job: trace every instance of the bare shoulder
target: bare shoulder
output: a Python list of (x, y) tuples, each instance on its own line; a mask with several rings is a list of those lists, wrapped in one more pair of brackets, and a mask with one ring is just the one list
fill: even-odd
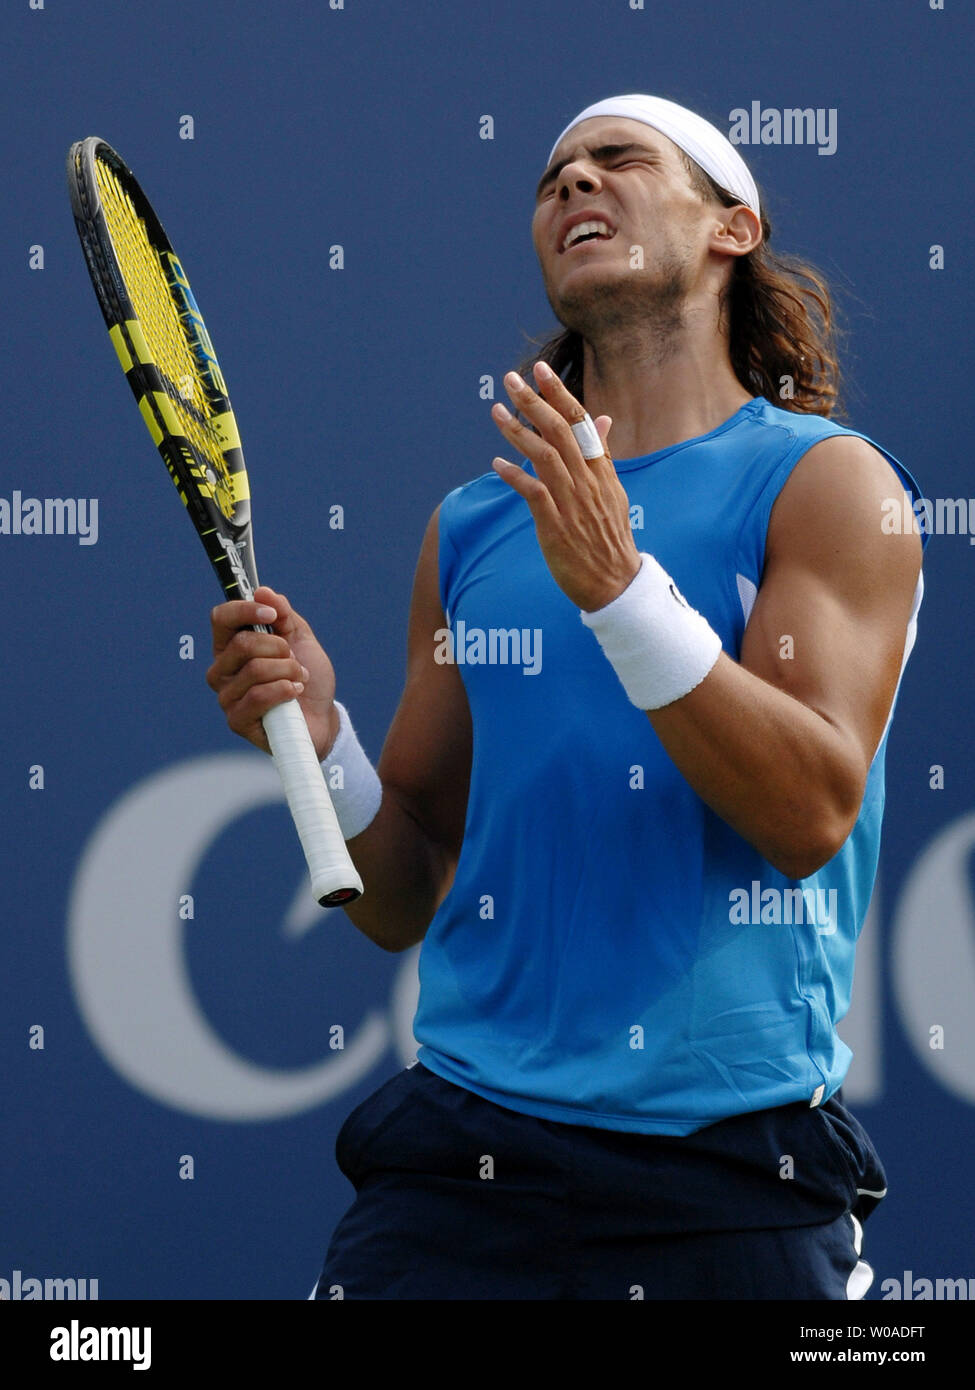
[(869, 592), (887, 584), (912, 595), (920, 568), (922, 551), (920, 537), (916, 532), (894, 533), (884, 523), (894, 500), (900, 508), (906, 487), (896, 469), (873, 444), (854, 435), (837, 435), (818, 442), (805, 453), (791, 473), (773, 507), (767, 538), (767, 564), (808, 567), (834, 577), (841, 586)]
[[(893, 534), (883, 525), (886, 500), (905, 496), (901, 477), (880, 451), (858, 436), (836, 435), (811, 446), (793, 470), (775, 501), (769, 523), (763, 579), (742, 641), (741, 664), (799, 700), (847, 735), (859, 752), (864, 776), (876, 751), (891, 708), (902, 666), (909, 621), (916, 594), (922, 553), (919, 533)], [(794, 659), (781, 659), (782, 634), (793, 637)]]

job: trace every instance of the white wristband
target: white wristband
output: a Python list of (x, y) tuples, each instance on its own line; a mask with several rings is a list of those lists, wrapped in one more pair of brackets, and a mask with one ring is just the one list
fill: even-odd
[(642, 567), (626, 589), (606, 606), (593, 612), (579, 611), (582, 620), (595, 634), (632, 703), (642, 710), (658, 709), (685, 696), (709, 674), (722, 650), (721, 640), (701, 614), (689, 607), (668, 573), (648, 553), (641, 553)]
[[(382, 798), (382, 786), (379, 778), (358, 740), (345, 707), (340, 702), (334, 701), (340, 716), (339, 731), (331, 749), (322, 763), (326, 783), (344, 840), (352, 839), (369, 825), (379, 810)], [(333, 786), (334, 781), (341, 781), (341, 786)], [(333, 776), (336, 770), (340, 771), (341, 777)]]

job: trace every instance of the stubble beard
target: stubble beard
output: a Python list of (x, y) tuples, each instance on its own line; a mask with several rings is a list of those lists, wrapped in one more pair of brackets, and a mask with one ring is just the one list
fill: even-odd
[(659, 365), (676, 353), (685, 324), (684, 309), (689, 289), (686, 267), (675, 255), (664, 265), (607, 278), (600, 282), (593, 280), (576, 290), (569, 289), (557, 299), (546, 286), (549, 304), (556, 317), (566, 328), (576, 332), (592, 347), (598, 360), (605, 361), (621, 355)]

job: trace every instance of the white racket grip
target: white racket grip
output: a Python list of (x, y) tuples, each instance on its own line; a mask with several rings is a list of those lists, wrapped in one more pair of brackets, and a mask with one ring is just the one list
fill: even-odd
[(306, 721), (297, 701), (289, 701), (270, 709), (262, 721), (308, 865), (314, 896), (323, 907), (352, 901), (363, 893), (362, 881), (349, 855), (330, 797)]

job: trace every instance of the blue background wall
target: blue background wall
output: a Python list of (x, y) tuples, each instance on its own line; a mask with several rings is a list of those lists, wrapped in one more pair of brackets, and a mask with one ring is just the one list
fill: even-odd
[[(537, 0), (526, 4), (363, 3), (73, 3), (12, 0), (3, 8), (6, 197), (2, 200), (5, 430), (0, 495), (99, 498), (98, 544), (63, 536), (0, 536), (5, 652), (1, 713), (4, 883), (0, 1276), (97, 1277), (102, 1298), (304, 1298), (317, 1275), (330, 1230), (352, 1195), (331, 1150), (344, 1115), (407, 1059), (415, 958), (382, 955), (337, 912), (321, 915), (305, 895), (303, 861), (267, 761), (233, 740), (204, 681), (216, 584), (130, 401), (102, 328), (69, 213), (62, 164), (71, 141), (95, 133), (114, 143), (145, 184), (185, 262), (230, 382), (252, 475), (260, 573), (308, 616), (328, 651), (365, 746), (375, 760), (402, 689), (410, 583), (426, 518), (448, 489), (487, 470), (500, 440), (478, 385), (517, 364), (525, 334), (553, 325), (530, 244), (531, 195), (553, 139), (582, 105), (617, 92), (650, 91), (692, 106), (727, 131), (736, 106), (836, 108), (838, 148), (755, 146), (742, 149), (766, 195), (777, 248), (808, 256), (830, 276), (847, 315), (850, 422), (901, 457), (929, 497), (968, 497), (971, 486), (972, 23), (961, 0), (818, 0), (813, 4)], [(846, 1090), (888, 1164), (891, 1194), (866, 1231), (876, 1277), (974, 1278), (971, 1195), (975, 1122), (975, 924), (970, 863), (975, 834), (971, 731), (973, 554), (967, 534), (933, 538), (926, 563), (927, 594), (888, 752), (888, 817), (875, 906), (861, 946), (853, 1012), (843, 1030), (858, 1054)], [(195, 918), (180, 923), (169, 904), (192, 891)], [(192, 824), (193, 807), (214, 805), (214, 824)], [(344, 246), (345, 269), (327, 268), (332, 244)], [(344, 530), (327, 527), (332, 504), (345, 507)], [(41, 764), (44, 790), (29, 789), (28, 768)], [(195, 638), (195, 660), (179, 659), (182, 636)], [(945, 269), (929, 268), (931, 246), (944, 246)], [(30, 247), (43, 246), (44, 269), (29, 268)], [(182, 1155), (194, 1158), (193, 1181), (179, 1178)], [(44, 1050), (28, 1046), (33, 1025), (44, 1027)], [(194, 139), (180, 139), (182, 116), (194, 117)], [(480, 139), (482, 116), (494, 117), (494, 139)]]

